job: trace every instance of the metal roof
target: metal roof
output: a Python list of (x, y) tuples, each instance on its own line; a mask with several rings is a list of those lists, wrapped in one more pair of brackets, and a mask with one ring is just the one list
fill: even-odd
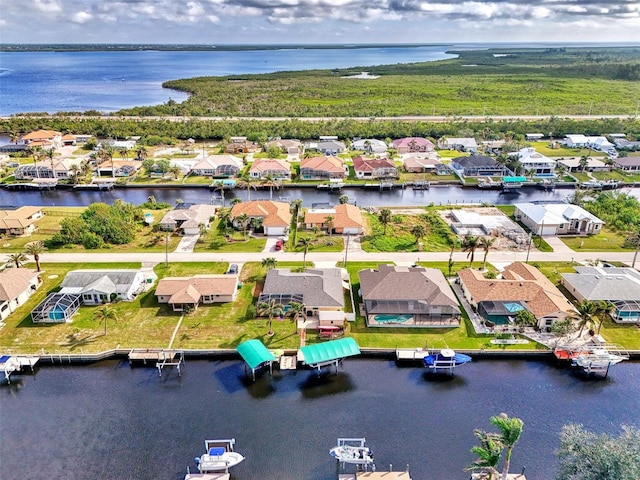
[(304, 362), (308, 365), (313, 365), (331, 361), (349, 356), (360, 354), (360, 349), (356, 342), (353, 338), (341, 338), (343, 339), (334, 340), (323, 343), (306, 346), (302, 347), (301, 350), (304, 356)]
[(262, 342), (256, 339), (254, 339), (242, 343), (236, 349), (251, 369), (255, 369), (263, 363), (276, 360), (275, 356), (266, 348)]

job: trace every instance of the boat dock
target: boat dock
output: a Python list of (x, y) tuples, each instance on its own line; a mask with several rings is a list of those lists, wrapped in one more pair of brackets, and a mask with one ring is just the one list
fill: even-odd
[(396, 360), (401, 361), (410, 361), (417, 360), (421, 361), (429, 354), (428, 350), (420, 348), (415, 349), (396, 349)]
[(338, 474), (338, 480), (411, 480), (411, 478), (408, 471), (404, 472), (395, 472), (390, 471), (386, 472), (358, 472), (350, 474)]
[(5, 355), (0, 357), (0, 372), (3, 372), (6, 380), (10, 385), (10, 376), (14, 373), (21, 373), (25, 367), (30, 367), (30, 369), (33, 373), (35, 365), (40, 361), (40, 357), (34, 356), (22, 356), (24, 355), (17, 356)]
[(185, 477), (185, 480), (230, 480), (230, 473), (204, 473), (206, 474), (198, 473), (193, 474), (188, 472)]
[(284, 355), (284, 354), (279, 357), (279, 366), (280, 370), (296, 370), (297, 368), (298, 357), (296, 353), (296, 355)]
[(136, 362), (141, 362), (145, 365), (149, 362), (155, 362), (155, 366), (158, 370), (160, 377), (165, 367), (176, 367), (179, 377), (181, 374), (181, 368), (184, 363), (184, 352), (176, 350), (152, 349), (132, 349), (128, 355), (130, 365), (132, 365)]

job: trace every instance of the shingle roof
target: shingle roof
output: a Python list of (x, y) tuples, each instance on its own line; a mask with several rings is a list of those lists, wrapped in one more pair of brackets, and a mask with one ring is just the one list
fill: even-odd
[(623, 268), (575, 267), (576, 273), (568, 273), (562, 274), (563, 282), (570, 290), (575, 289), (583, 297), (589, 300), (633, 300), (640, 301), (640, 273), (633, 269), (629, 268)]
[(75, 270), (67, 273), (61, 285), (61, 293), (81, 293), (92, 290), (102, 291), (106, 293), (124, 293), (132, 286), (140, 272), (139, 270)]
[(278, 159), (271, 159), (267, 158), (265, 159), (255, 159), (249, 170), (251, 172), (256, 172), (261, 173), (267, 171), (284, 171), (290, 173), (290, 165), (287, 161)]
[(299, 294), (303, 296), (304, 302), (307, 306), (330, 307), (344, 307), (342, 276), (341, 270), (336, 268), (326, 269), (308, 269), (303, 272), (292, 272), (288, 269), (272, 269), (268, 271), (262, 293), (267, 294)]
[(197, 275), (190, 277), (170, 277), (161, 279), (158, 283), (155, 293), (156, 296), (170, 296), (169, 303), (190, 303), (197, 302), (204, 295), (218, 295), (227, 296), (235, 294), (237, 286), (237, 276), (233, 275), (219, 274), (217, 275)]
[(543, 223), (548, 226), (562, 224), (570, 220), (580, 220), (585, 219), (597, 224), (605, 224), (602, 220), (579, 206), (571, 204), (559, 203), (542, 204), (526, 203), (519, 203), (514, 206), (537, 224)]
[(454, 158), (452, 161), (464, 168), (475, 167), (494, 167), (498, 165), (496, 160), (490, 157), (482, 155), (471, 155), (469, 156), (462, 156)]
[(40, 274), (37, 271), (25, 268), (8, 268), (0, 272), (0, 302), (10, 301), (16, 298), (29, 287), (34, 278)]
[(363, 299), (370, 300), (407, 300), (424, 301), (430, 305), (437, 305), (450, 306), (458, 308), (458, 302), (454, 294), (440, 270), (431, 268), (415, 267), (405, 267), (380, 264), (377, 269), (368, 269), (359, 271), (360, 285)]

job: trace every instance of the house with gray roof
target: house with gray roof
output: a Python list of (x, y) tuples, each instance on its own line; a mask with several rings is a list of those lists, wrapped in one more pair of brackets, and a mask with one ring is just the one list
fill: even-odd
[(600, 233), (601, 229), (605, 222), (578, 205), (564, 203), (515, 203), (514, 218), (521, 222), (537, 235), (590, 235)]
[(268, 270), (263, 289), (258, 300), (258, 304), (264, 302), (268, 303), (272, 300), (285, 306), (292, 302), (305, 304), (307, 316), (320, 316), (322, 312), (344, 312), (344, 289), (349, 287), (348, 282), (343, 277), (342, 270), (337, 268), (309, 268), (302, 272), (293, 272), (289, 269), (279, 268)]
[(166, 213), (159, 223), (159, 227), (163, 230), (168, 231), (181, 230), (183, 234), (191, 235), (200, 233), (200, 228), (201, 224), (205, 228), (209, 228), (211, 218), (215, 215), (216, 207), (212, 205), (200, 204), (187, 206), (187, 208), (183, 208), (183, 204)]
[(640, 324), (640, 272), (632, 268), (602, 267), (581, 266), (575, 267), (576, 273), (563, 273), (561, 281), (562, 285), (579, 301), (587, 300), (592, 301), (609, 301), (615, 306), (615, 311), (611, 313), (612, 319), (618, 323), (633, 323)]
[(136, 298), (138, 294), (144, 291), (145, 286), (149, 284), (148, 279), (152, 282), (155, 275), (136, 270), (76, 270), (68, 272), (61, 285), (61, 289), (58, 294), (80, 295), (83, 305), (95, 305), (111, 301), (115, 299), (130, 301)]
[(449, 284), (440, 270), (431, 268), (397, 266), (380, 264), (377, 269), (366, 269), (359, 272), (361, 294), (364, 308), (364, 313), (368, 326), (383, 327), (429, 327), (458, 326), (460, 322), (460, 310), (458, 302)]
[(6, 318), (21, 305), (27, 302), (28, 300), (41, 284), (40, 273), (34, 270), (23, 268), (8, 268), (0, 272), (0, 322)]
[(631, 155), (624, 157), (619, 157), (613, 160), (615, 167), (625, 171), (634, 172), (640, 172), (640, 154), (637, 155)]
[(463, 176), (496, 176), (513, 175), (513, 173), (506, 167), (500, 164), (494, 159), (488, 156), (475, 154), (474, 155), (457, 157), (451, 160), (451, 167)]

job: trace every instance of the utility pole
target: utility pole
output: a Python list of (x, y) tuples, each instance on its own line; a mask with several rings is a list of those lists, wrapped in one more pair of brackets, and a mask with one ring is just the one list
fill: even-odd
[(348, 251), (350, 238), (350, 234), (347, 234), (346, 245), (345, 245), (344, 264), (343, 266), (346, 270), (347, 265)]
[(168, 267), (168, 250), (169, 236), (170, 236), (169, 232), (167, 232), (165, 238), (165, 267)]
[(528, 263), (529, 259), (530, 250), (531, 248), (533, 231), (531, 231), (529, 235), (529, 239), (527, 253), (525, 263)]

